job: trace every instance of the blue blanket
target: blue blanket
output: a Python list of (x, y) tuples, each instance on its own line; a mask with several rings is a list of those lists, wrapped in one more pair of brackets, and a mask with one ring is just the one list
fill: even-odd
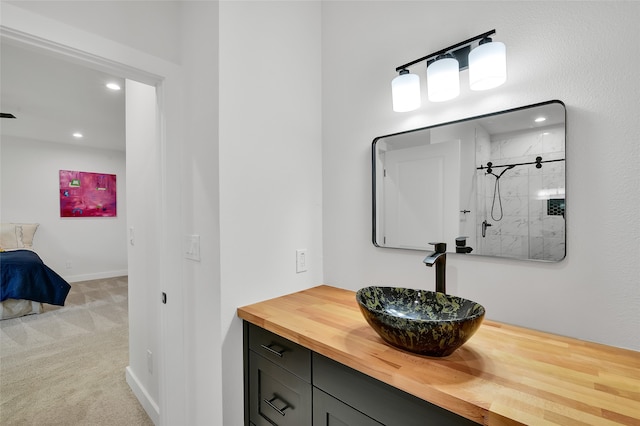
[(71, 287), (64, 279), (46, 265), (36, 253), (28, 250), (15, 250), (17, 251), (0, 252), (0, 302), (9, 298), (16, 299), (25, 299), (50, 304), (63, 306), (68, 293)]

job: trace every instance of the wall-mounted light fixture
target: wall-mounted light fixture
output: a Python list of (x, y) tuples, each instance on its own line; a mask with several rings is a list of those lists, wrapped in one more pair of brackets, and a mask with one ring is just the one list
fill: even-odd
[(428, 99), (432, 102), (440, 102), (452, 99), (459, 95), (459, 72), (469, 68), (469, 81), (471, 90), (486, 90), (502, 85), (506, 80), (506, 49), (504, 44), (500, 42), (495, 42), (489, 37), (495, 33), (495, 29), (397, 67), (398, 76), (393, 79), (392, 86), (393, 109), (397, 112), (404, 112), (414, 110), (421, 106), (421, 99), (419, 77), (415, 74), (411, 74), (407, 68), (418, 63), (426, 61), (427, 65), (427, 79)]
[(401, 70), (399, 75), (392, 80), (392, 91), (393, 109), (397, 112), (404, 112), (414, 110), (421, 106), (420, 85), (420, 81), (418, 75), (409, 73), (409, 71), (405, 69)]

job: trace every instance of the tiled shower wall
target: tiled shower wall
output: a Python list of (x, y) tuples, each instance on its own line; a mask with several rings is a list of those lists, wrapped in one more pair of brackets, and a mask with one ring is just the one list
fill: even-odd
[[(478, 254), (530, 259), (558, 261), (564, 257), (565, 249), (565, 221), (563, 211), (548, 211), (548, 193), (559, 194), (549, 196), (564, 205), (565, 172), (565, 160), (547, 163), (542, 163), (542, 167), (538, 169), (535, 164), (518, 166), (506, 171), (499, 180), (499, 193), (496, 193), (496, 177), (486, 173), (486, 170), (477, 170), (477, 201), (476, 232), (478, 245), (477, 250)], [(502, 135), (494, 135), (487, 146), (487, 141), (477, 141), (476, 150), (476, 162), (478, 167), (490, 161), (495, 165), (534, 162), (537, 156), (541, 156), (543, 161), (565, 159), (564, 142), (564, 130), (561, 126)], [(485, 219), (491, 226), (486, 228), (485, 237), (482, 237), (482, 223)], [(494, 168), (492, 173), (499, 175), (505, 168)]]

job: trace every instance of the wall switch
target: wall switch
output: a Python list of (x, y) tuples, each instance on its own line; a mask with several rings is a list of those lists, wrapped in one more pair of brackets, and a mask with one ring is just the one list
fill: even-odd
[(153, 374), (153, 356), (151, 350), (148, 349), (147, 352), (147, 364), (148, 372), (151, 374)]
[(200, 261), (200, 235), (189, 235), (184, 237), (184, 257), (188, 259), (196, 261)]
[(296, 272), (298, 273), (307, 271), (308, 267), (307, 250), (305, 249), (298, 249), (300, 250), (296, 250)]
[(131, 246), (133, 246), (135, 242), (135, 240), (134, 227), (129, 227), (129, 242)]

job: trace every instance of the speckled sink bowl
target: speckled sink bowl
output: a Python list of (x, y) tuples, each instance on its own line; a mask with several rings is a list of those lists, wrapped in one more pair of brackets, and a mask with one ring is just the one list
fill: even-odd
[(467, 341), (478, 329), (485, 315), (484, 307), (472, 301), (457, 297), (429, 291), (392, 287), (380, 287), (372, 286), (358, 290), (356, 296), (361, 312), (371, 327), (389, 344), (411, 352), (437, 357), (448, 356)]

